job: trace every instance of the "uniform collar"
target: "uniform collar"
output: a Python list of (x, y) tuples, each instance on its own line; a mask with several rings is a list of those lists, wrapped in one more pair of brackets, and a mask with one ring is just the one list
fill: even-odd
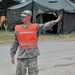
[(22, 25), (23, 28), (28, 28), (31, 24), (31, 23), (27, 25), (23, 24)]

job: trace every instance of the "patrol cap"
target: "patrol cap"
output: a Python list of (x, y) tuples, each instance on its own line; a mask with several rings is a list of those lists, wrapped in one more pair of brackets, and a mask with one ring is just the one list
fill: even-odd
[(21, 13), (21, 17), (32, 16), (32, 12), (30, 10), (26, 10)]

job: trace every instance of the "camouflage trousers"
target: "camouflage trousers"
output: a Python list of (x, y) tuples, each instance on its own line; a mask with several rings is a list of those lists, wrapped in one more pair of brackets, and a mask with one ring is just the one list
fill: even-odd
[(39, 70), (38, 70), (37, 57), (33, 58), (27, 58), (17, 59), (17, 66), (16, 75), (26, 75), (27, 71), (28, 73), (28, 75), (38, 75)]

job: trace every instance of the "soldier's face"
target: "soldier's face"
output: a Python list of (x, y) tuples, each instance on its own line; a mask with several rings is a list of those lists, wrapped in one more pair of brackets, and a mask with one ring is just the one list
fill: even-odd
[(30, 21), (31, 17), (30, 16), (26, 16), (24, 18), (22, 15), (22, 22), (24, 23)]

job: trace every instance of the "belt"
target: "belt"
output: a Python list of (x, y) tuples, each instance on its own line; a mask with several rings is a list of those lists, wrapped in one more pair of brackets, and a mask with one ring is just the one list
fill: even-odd
[[(28, 48), (24, 49), (21, 50), (29, 50), (38, 49), (36, 48)], [(21, 48), (20, 47), (20, 49), (21, 49)]]

